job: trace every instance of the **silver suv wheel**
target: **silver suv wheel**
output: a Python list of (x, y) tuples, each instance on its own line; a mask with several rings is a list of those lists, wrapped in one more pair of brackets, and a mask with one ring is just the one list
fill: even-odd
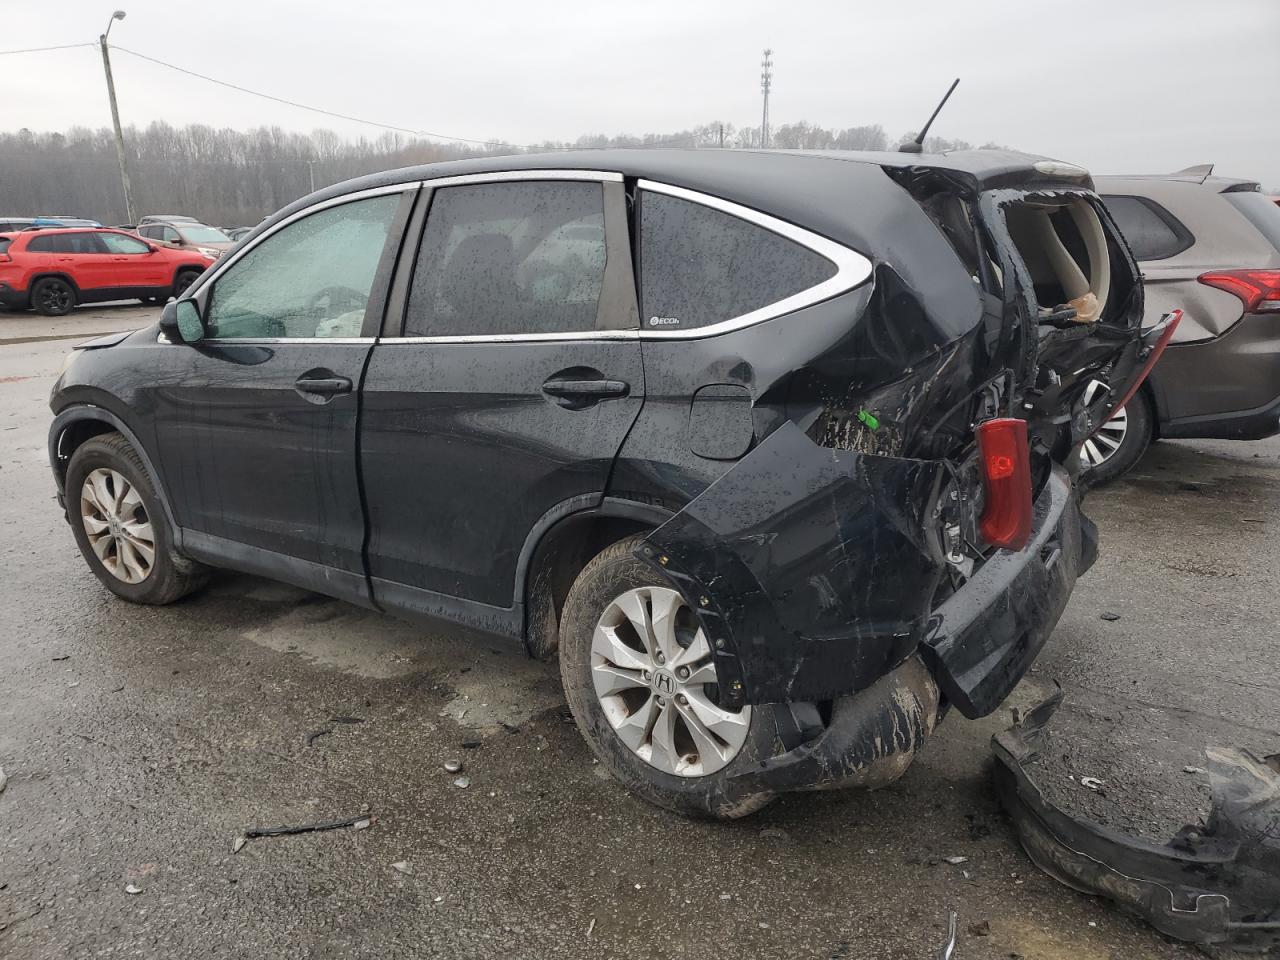
[(752, 713), (749, 705), (734, 713), (716, 705), (717, 677), (710, 647), (692, 612), (677, 591), (664, 587), (651, 586), (629, 589), (614, 599), (604, 610), (595, 628), (591, 646), (591, 670), (593, 685), (603, 713), (621, 741), (646, 763), (670, 775), (698, 777), (716, 772), (731, 762), (747, 740)]
[(155, 561), (155, 539), (151, 524), (139, 493), (119, 471), (101, 467), (93, 470), (85, 477), (80, 494), (80, 512), (85, 532), (92, 549), (107, 571), (121, 581), (131, 584), (141, 583), (150, 575)]
[[(1096, 434), (1082, 445), (1080, 453), (1083, 468), (1087, 470), (1097, 467), (1109, 460), (1121, 446), (1128, 430), (1128, 415), (1126, 409), (1122, 408), (1114, 413), (1101, 427)], [(1084, 401), (1086, 406), (1093, 402), (1099, 390), (1103, 388), (1103, 384), (1093, 380), (1085, 390)]]

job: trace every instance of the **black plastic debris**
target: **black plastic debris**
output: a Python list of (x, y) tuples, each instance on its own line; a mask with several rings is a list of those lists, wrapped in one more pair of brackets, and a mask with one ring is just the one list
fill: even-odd
[(1169, 936), (1193, 943), (1263, 951), (1280, 947), (1280, 754), (1262, 760), (1239, 748), (1210, 748), (1206, 751), (1213, 807), (1206, 827), (1186, 826), (1162, 846), (1069, 816), (1046, 799), (1031, 777), (1044, 742), (1045, 726), (1064, 698), (1060, 689), (1008, 730), (993, 737), (996, 789), (1018, 832), (1021, 843), (1034, 864), (1058, 881), (1077, 890), (1109, 899)]

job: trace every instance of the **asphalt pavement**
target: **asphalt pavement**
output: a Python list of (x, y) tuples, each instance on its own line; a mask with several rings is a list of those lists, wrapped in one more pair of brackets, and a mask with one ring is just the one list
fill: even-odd
[[(902, 781), (878, 792), (787, 797), (757, 816), (727, 825), (683, 821), (632, 798), (604, 775), (569, 721), (554, 667), (530, 662), (500, 641), (444, 627), (421, 628), (267, 581), (223, 573), (202, 593), (165, 609), (135, 607), (109, 596), (86, 568), (57, 509), (45, 453), (49, 389), (73, 338), (147, 323), (155, 310), (102, 306), (56, 322), (0, 313), (0, 725), (0, 955), (8, 959), (96, 957), (471, 957), (923, 958), (935, 956), (951, 909), (959, 914), (958, 960), (1198, 957), (1101, 901), (1072, 892), (1039, 872), (1024, 856), (990, 786), (989, 737), (1060, 682), (1068, 691), (1060, 731), (1103, 723), (1111, 742), (1092, 745), (1099, 769), (1079, 770), (1141, 795), (1143, 761), (1217, 743), (1280, 751), (1280, 657), (1276, 657), (1280, 562), (1280, 443), (1160, 442), (1127, 480), (1090, 495), (1085, 509), (1101, 526), (1101, 559), (1083, 579), (1045, 653), (1003, 710), (979, 723), (951, 715)], [(248, 829), (367, 817), (371, 826), (232, 843)], [(464, 764), (465, 788), (443, 766), (453, 759)]]

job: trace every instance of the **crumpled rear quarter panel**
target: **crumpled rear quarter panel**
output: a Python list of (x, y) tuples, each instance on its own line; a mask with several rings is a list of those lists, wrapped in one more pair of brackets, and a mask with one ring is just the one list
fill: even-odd
[(925, 517), (945, 470), (940, 462), (876, 456), (818, 446), (790, 421), (772, 432), (759, 446), (647, 538), (641, 552), (693, 600), (714, 652), (723, 695), (733, 704), (830, 699), (868, 686), (912, 653), (923, 635), (943, 563), (925, 537)]

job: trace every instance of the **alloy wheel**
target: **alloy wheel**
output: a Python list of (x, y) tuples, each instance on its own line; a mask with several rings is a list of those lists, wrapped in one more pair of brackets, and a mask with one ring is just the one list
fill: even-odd
[(608, 604), (595, 627), (591, 649), (592, 680), (600, 705), (613, 730), (632, 752), (650, 765), (666, 773), (683, 777), (700, 777), (716, 772), (731, 762), (745, 744), (750, 727), (751, 707), (732, 712), (718, 705), (719, 688), (711, 649), (694, 615), (677, 591), (657, 586), (629, 589)]
[(71, 302), (71, 291), (65, 284), (57, 283), (48, 283), (39, 291), (41, 307), (51, 312), (61, 312), (69, 309)]
[[(1128, 417), (1126, 409), (1122, 408), (1115, 412), (1099, 429), (1097, 433), (1083, 444), (1080, 453), (1083, 469), (1095, 468), (1110, 459), (1121, 446), (1128, 429)], [(1093, 381), (1085, 388), (1084, 401), (1086, 406), (1092, 403), (1100, 390), (1105, 389), (1099, 381)]]
[(90, 546), (104, 567), (119, 580), (131, 584), (141, 583), (150, 575), (155, 559), (155, 542), (153, 529), (139, 493), (120, 472), (109, 468), (96, 468), (85, 477), (80, 494), (80, 510), (83, 524)]

